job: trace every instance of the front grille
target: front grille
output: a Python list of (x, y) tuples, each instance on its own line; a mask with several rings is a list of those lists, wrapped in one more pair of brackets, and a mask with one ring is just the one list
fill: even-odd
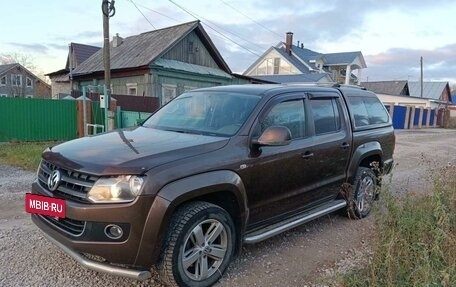
[(86, 222), (85, 221), (81, 221), (75, 220), (68, 218), (56, 218), (51, 216), (41, 215), (40, 215), (42, 218), (59, 229), (71, 235), (76, 236), (80, 236), (84, 231), (85, 226)]
[[(98, 179), (98, 177), (66, 169), (60, 168), (46, 161), (42, 160), (40, 166), (38, 173), (38, 181), (40, 186), (60, 197), (77, 201), (82, 202), (88, 202), (87, 198), (87, 194), (91, 188)], [(54, 191), (50, 191), (48, 187), (48, 179), (51, 173), (57, 169), (61, 172), (61, 179), (58, 188)]]

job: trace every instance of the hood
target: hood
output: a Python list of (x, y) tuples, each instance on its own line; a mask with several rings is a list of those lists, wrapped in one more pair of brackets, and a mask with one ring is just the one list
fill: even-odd
[(81, 138), (61, 144), (46, 150), (43, 154), (43, 158), (60, 167), (97, 175), (140, 174), (154, 167), (177, 160), (210, 152), (222, 148), (229, 140), (228, 138), (188, 134), (142, 127), (138, 127), (130, 130), (119, 130), (95, 136)]

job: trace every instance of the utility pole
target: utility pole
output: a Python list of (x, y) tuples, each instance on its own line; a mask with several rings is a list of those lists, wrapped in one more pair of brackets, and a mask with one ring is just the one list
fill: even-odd
[(421, 72), (420, 83), (420, 95), (422, 99), (423, 97), (423, 58), (421, 55), (420, 60), (420, 68)]
[(104, 41), (103, 50), (104, 72), (104, 80), (105, 84), (104, 91), (105, 113), (105, 131), (108, 131), (108, 112), (110, 103), (110, 99), (111, 89), (110, 91), (111, 84), (110, 61), (110, 47), (109, 22), (109, 18), (114, 16), (115, 12), (114, 4), (114, 0), (108, 1), (110, 0), (102, 0), (103, 24), (103, 35)]

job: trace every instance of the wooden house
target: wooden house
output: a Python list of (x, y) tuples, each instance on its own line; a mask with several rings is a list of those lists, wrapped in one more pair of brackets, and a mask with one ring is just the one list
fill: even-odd
[[(150, 97), (158, 97), (161, 106), (185, 91), (197, 88), (236, 83), (249, 83), (248, 79), (233, 76), (230, 69), (198, 20), (178, 25), (123, 38), (117, 35), (112, 39), (110, 52), (111, 58), (111, 93)], [(104, 85), (104, 77), (103, 53), (101, 49), (77, 67), (73, 72), (73, 78), (80, 90), (83, 86), (92, 85)]]

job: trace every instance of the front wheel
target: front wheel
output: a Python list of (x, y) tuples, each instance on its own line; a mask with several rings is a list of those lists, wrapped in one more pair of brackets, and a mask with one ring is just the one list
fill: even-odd
[(229, 214), (223, 209), (218, 206), (205, 202), (191, 202), (180, 207), (172, 217), (171, 221), (165, 241), (160, 263), (158, 265), (158, 269), (162, 280), (170, 286), (182, 286), (201, 287), (210, 286), (217, 282), (224, 272), (232, 259), (234, 253), (235, 235), (235, 230), (233, 222)]
[(357, 171), (353, 187), (354, 189), (351, 193), (351, 195), (348, 199), (348, 205), (347, 210), (350, 218), (358, 219), (366, 217), (370, 212), (372, 208), (373, 203), (377, 195), (377, 177), (374, 172), (369, 168), (363, 167), (359, 167)]

